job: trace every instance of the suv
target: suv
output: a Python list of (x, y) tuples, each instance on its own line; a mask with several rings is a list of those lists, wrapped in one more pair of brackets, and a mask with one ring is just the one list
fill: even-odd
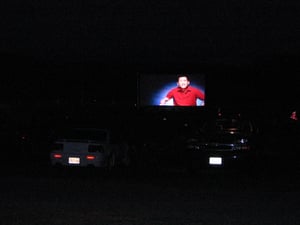
[(244, 119), (238, 116), (236, 117), (233, 116), (229, 117), (217, 116), (219, 117), (207, 119), (200, 128), (195, 130), (191, 137), (187, 138), (185, 146), (187, 154), (187, 163), (188, 169), (193, 170), (202, 167), (230, 167), (239, 165), (242, 166), (256, 165), (254, 160), (256, 156), (258, 143), (258, 130), (250, 119)]

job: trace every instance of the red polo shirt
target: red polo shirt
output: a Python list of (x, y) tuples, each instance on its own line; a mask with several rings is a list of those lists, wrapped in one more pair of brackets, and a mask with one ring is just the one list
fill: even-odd
[(183, 89), (179, 87), (174, 88), (169, 91), (166, 97), (170, 99), (173, 98), (174, 104), (174, 106), (196, 106), (197, 104), (197, 99), (204, 100), (205, 96), (205, 94), (200, 90), (191, 86), (189, 86), (185, 89)]

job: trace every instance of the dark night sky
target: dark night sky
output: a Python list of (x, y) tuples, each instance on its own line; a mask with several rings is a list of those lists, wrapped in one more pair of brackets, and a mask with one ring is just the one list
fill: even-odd
[(132, 1), (75, 1), (70, 2), (60, 1), (50, 1), (46, 2), (11, 0), (2, 7), (2, 14), (1, 51), (26, 55), (49, 61), (65, 60), (76, 61), (87, 61), (91, 60), (107, 62), (128, 63), (155, 61), (160, 63), (177, 62), (185, 63), (198, 62), (246, 63), (257, 59), (274, 55), (291, 54), (298, 54), (300, 45), (298, 40), (300, 33), (298, 10), (300, 5), (297, 1), (228, 1), (214, 0), (205, 2), (201, 1)]
[[(4, 68), (9, 68), (10, 77), (3, 77), (2, 88), (11, 91), (17, 96), (36, 99), (39, 92), (40, 98), (54, 92), (73, 93), (84, 86), (86, 90), (95, 87), (103, 91), (99, 95), (115, 100), (125, 91), (130, 98), (134, 98), (136, 72), (141, 71), (173, 72), (186, 71), (207, 72), (210, 81), (212, 98), (218, 99), (220, 95), (228, 101), (240, 102), (239, 96), (252, 104), (259, 102), (294, 102), (298, 97), (288, 98), (299, 95), (298, 87), (299, 79), (295, 80), (294, 76), (298, 76), (299, 68), (298, 64), (300, 52), (300, 19), (299, 15), (300, 3), (294, 0), (255, 1), (224, 1), (220, 0), (200, 1), (138, 1), (134, 0), (124, 1), (118, 0), (86, 1), (29, 1), (12, 0), (1, 3), (1, 30), (0, 51)], [(117, 87), (112, 97), (107, 97), (107, 84), (113, 82)], [(0, 99), (5, 99), (12, 93), (4, 91)], [(71, 84), (67, 89), (64, 84)], [(82, 77), (72, 78), (76, 75)]]

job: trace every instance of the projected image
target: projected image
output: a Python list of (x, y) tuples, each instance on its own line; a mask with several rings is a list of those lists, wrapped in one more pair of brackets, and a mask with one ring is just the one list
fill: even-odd
[(140, 106), (167, 106), (190, 107), (205, 106), (205, 74), (140, 74), (138, 78), (138, 92), (139, 102), (138, 100)]

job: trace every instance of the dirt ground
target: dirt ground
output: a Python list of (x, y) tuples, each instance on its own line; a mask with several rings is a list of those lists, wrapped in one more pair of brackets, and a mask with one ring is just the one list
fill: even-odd
[(55, 174), (51, 168), (38, 168), (30, 167), (17, 170), (7, 169), (2, 169), (0, 182), (1, 198), (0, 208), (2, 225), (92, 225), (217, 225), (294, 225), (299, 224), (300, 218), (300, 175), (299, 171), (276, 171), (266, 170), (256, 174), (246, 174), (235, 171), (207, 170), (194, 174), (190, 174), (181, 169), (155, 169), (144, 171), (120, 170), (110, 174), (97, 170), (65, 170)]

